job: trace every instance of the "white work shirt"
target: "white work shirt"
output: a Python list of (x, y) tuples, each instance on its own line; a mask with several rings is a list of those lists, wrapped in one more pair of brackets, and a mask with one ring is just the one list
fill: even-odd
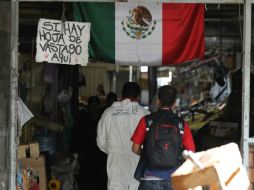
[(134, 132), (141, 118), (146, 115), (150, 113), (150, 112), (141, 106), (140, 106), (138, 102), (132, 102), (129, 98), (121, 101), (112, 103), (114, 104), (105, 110), (98, 124), (97, 131), (97, 144), (100, 149), (108, 155), (107, 162), (108, 186), (108, 190), (138, 190), (138, 182), (134, 179), (133, 175), (137, 165), (139, 157), (132, 152), (132, 143), (130, 139)]

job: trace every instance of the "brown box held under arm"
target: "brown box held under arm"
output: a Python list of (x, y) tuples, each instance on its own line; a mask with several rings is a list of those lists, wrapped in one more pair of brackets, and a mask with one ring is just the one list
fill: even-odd
[(189, 158), (171, 175), (172, 179), (172, 183), (173, 189), (178, 190), (187, 190), (191, 189), (194, 190), (201, 189), (201, 186), (208, 186), (212, 190), (237, 190), (235, 189), (247, 190), (250, 184), (248, 176), (245, 168), (243, 167), (241, 155), (236, 143), (231, 143), (218, 147), (210, 149), (206, 151), (195, 153), (193, 154), (194, 158), (198, 160), (203, 165), (203, 169), (198, 168)]

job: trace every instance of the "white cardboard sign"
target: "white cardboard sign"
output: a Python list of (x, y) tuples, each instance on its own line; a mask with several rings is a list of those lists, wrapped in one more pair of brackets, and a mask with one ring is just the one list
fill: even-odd
[(63, 24), (61, 20), (45, 19), (40, 19), (38, 23), (37, 37), (36, 44), (36, 62), (43, 62), (43, 61), (51, 63), (65, 64), (74, 65), (79, 64), (83, 66), (86, 66), (88, 62), (88, 45), (90, 38), (90, 27), (91, 23), (77, 22), (64, 22)]

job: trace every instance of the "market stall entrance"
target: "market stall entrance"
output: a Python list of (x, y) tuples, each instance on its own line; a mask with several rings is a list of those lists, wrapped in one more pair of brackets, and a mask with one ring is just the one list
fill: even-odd
[[(243, 131), (242, 142), (242, 151), (245, 165), (248, 167), (248, 149), (249, 143), (253, 143), (253, 139), (249, 139), (248, 128), (249, 130), (249, 98), (250, 90), (249, 86), (250, 86), (249, 82), (250, 59), (250, 44), (248, 43), (244, 43), (244, 54), (243, 81), (243, 91), (242, 95), (243, 105), (242, 127)], [(251, 29), (250, 25), (247, 24), (251, 22), (251, 6), (253, 2), (251, 1), (246, 1), (244, 4), (245, 8), (245, 25), (244, 29), (245, 33), (244, 38), (245, 42), (246, 42), (250, 41), (251, 37), (250, 33)], [(14, 138), (15, 134), (11, 133), (12, 139), (11, 137), (12, 141), (11, 143), (14, 147), (16, 143)], [(242, 1), (223, 1), (223, 3), (243, 3)], [(14, 165), (15, 161), (14, 156), (16, 158), (14, 150), (11, 154), (13, 159), (12, 161)], [(9, 180), (13, 182), (14, 180), (15, 182), (15, 175), (12, 175), (16, 172), (13, 172), (11, 176), (12, 176)], [(221, 1), (216, 2), (204, 1), (199, 1), (198, 2), (211, 3), (222, 3)], [(18, 14), (14, 12), (13, 13), (13, 18), (15, 17), (16, 18), (15, 14)], [(14, 1), (17, 6), (19, 2)], [(198, 1), (188, 1), (189, 2), (196, 2)], [(15, 57), (16, 59), (16, 55), (12, 55)], [(14, 87), (10, 87), (13, 88), (14, 90)], [(17, 45), (16, 48), (17, 50)], [(11, 183), (14, 184), (16, 183)]]

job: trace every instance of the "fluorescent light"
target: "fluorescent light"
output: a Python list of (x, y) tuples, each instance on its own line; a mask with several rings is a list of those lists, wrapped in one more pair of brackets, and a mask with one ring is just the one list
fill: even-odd
[(148, 72), (148, 66), (141, 66), (140, 70), (142, 73), (147, 72)]
[(172, 80), (168, 77), (160, 77), (156, 79), (158, 80), (157, 81), (158, 87), (166, 85), (169, 85), (171, 81)]
[(172, 71), (169, 71), (169, 82), (173, 81), (172, 80), (172, 78), (173, 74)]

